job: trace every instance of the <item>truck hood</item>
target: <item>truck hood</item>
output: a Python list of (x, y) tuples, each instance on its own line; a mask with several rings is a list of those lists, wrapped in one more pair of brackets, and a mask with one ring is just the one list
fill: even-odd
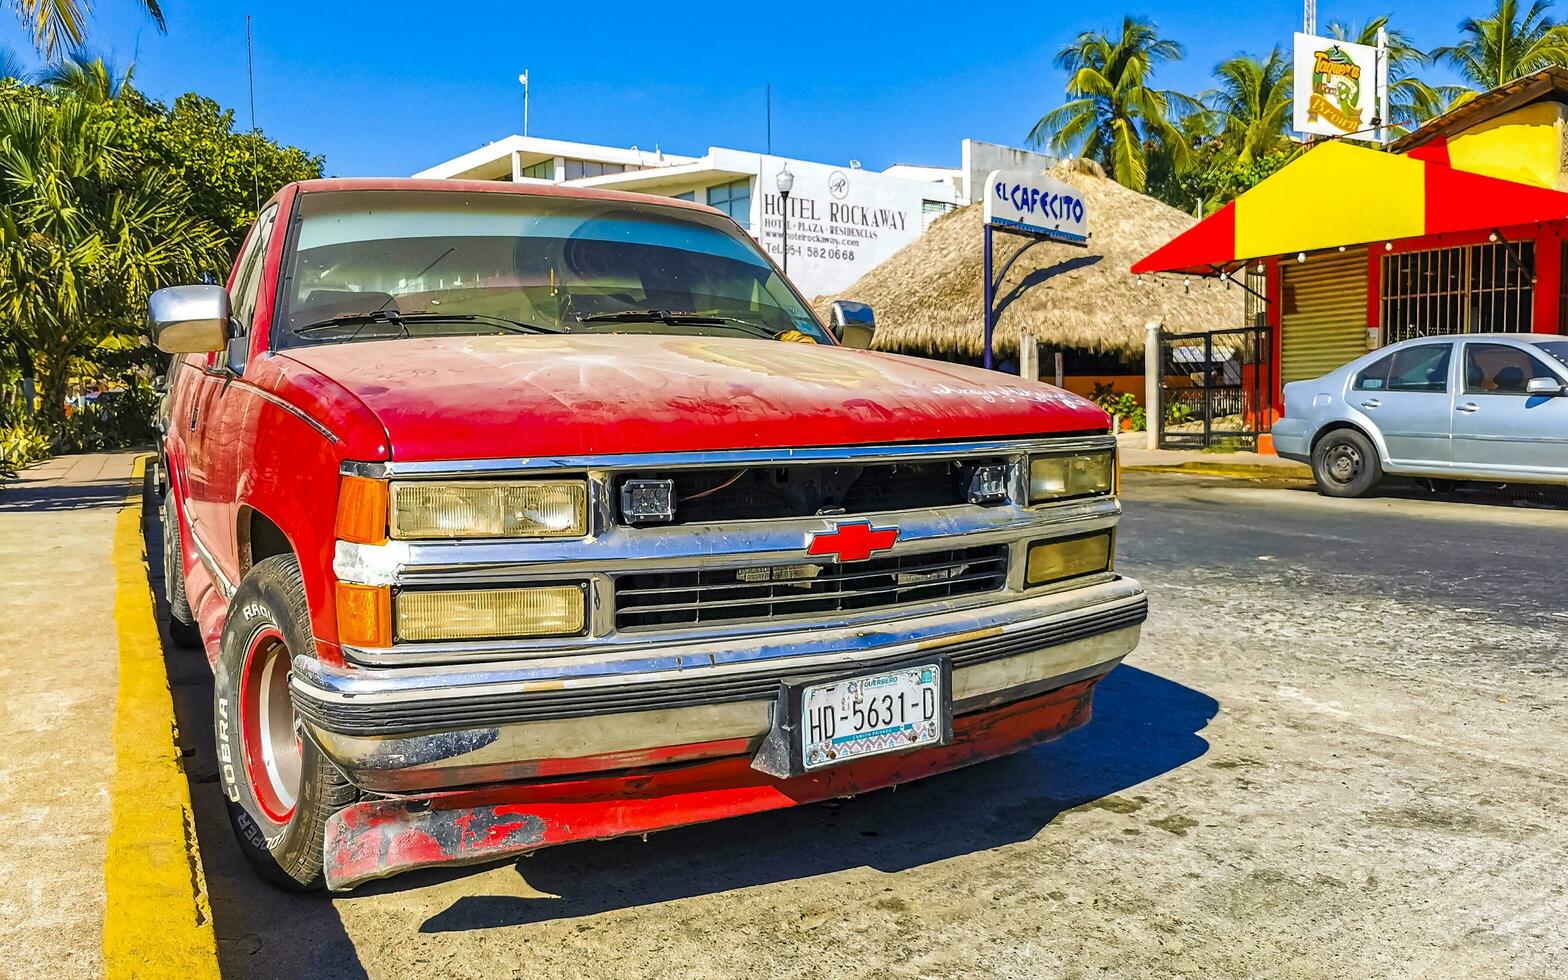
[(827, 346), (712, 337), (597, 334), (418, 338), (293, 348), (282, 355), (342, 386), (375, 414), (386, 430), (391, 458), (409, 461), (847, 445), (1105, 431), (1108, 415), (1085, 399), (1046, 384), (943, 362)]

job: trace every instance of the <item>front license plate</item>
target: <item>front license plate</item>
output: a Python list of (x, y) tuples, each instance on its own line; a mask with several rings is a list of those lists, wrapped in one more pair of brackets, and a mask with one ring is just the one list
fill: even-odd
[(943, 742), (948, 699), (939, 664), (928, 663), (861, 677), (803, 687), (800, 700), (801, 763), (807, 771), (858, 759)]

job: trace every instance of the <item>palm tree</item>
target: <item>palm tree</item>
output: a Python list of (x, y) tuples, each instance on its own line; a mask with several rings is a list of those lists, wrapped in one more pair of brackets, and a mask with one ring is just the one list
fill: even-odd
[(1430, 86), (1417, 73), (1432, 63), (1433, 58), (1415, 47), (1409, 35), (1400, 30), (1387, 28), (1391, 16), (1385, 14), (1368, 20), (1359, 27), (1336, 21), (1328, 25), (1329, 34), (1338, 40), (1365, 45), (1377, 45), (1379, 30), (1385, 31), (1388, 45), (1389, 91), (1389, 127), (1397, 136), (1405, 133), (1445, 110), (1463, 91), (1462, 87), (1450, 85)]
[(132, 84), (134, 65), (119, 74), (100, 57), (93, 57), (80, 50), (38, 72), (38, 81), (58, 94), (90, 103), (105, 103), (127, 98), (139, 98), (140, 94)]
[[(65, 49), (75, 48), (84, 41), (86, 21), (90, 6), (87, 0), (8, 0), (24, 27), (31, 34), (36, 49), (47, 58), (53, 59)], [(153, 20), (161, 32), (166, 30), (166, 22), (159, 0), (136, 0)]]
[(0, 44), (0, 81), (17, 81), (26, 82), (30, 80), (31, 74), (18, 54), (8, 47)]
[(1247, 54), (1239, 54), (1221, 63), (1214, 71), (1218, 87), (1206, 95), (1213, 122), (1238, 166), (1247, 167), (1274, 150), (1285, 148), (1289, 143), (1286, 132), (1292, 118), (1292, 62), (1278, 46), (1262, 61)]
[(1458, 24), (1462, 37), (1458, 44), (1437, 49), (1432, 52), (1433, 58), (1448, 62), (1465, 82), (1463, 99), (1501, 86), (1545, 67), (1568, 64), (1568, 26), (1554, 22), (1547, 14), (1552, 0), (1535, 0), (1521, 16), (1519, 0), (1498, 0), (1490, 17), (1467, 18)]
[(195, 216), (185, 187), (164, 169), (133, 166), (124, 110), (74, 99), (38, 94), (0, 102), (0, 319), (32, 355), (46, 415), (62, 414), (72, 363), (109, 335), (134, 332), (147, 293), (160, 286), (190, 278), (218, 264), (222, 238), (210, 222)]
[(1182, 117), (1201, 108), (1195, 99), (1173, 91), (1154, 89), (1151, 84), (1157, 66), (1179, 60), (1184, 53), (1178, 42), (1158, 37), (1155, 24), (1126, 17), (1119, 37), (1113, 39), (1097, 32), (1085, 32), (1059, 52), (1054, 63), (1071, 74), (1065, 91), (1071, 100), (1039, 119), (1027, 135), (1032, 146), (1048, 145), (1058, 153), (1077, 152), (1100, 163), (1119, 183), (1140, 191), (1145, 188), (1150, 147), (1168, 147), (1178, 168), (1190, 165), (1191, 151), (1177, 127)]

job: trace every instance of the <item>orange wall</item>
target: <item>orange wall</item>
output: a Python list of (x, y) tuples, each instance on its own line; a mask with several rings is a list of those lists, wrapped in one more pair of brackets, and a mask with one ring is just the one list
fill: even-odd
[[(1068, 375), (1064, 377), (1064, 386), (1067, 390), (1085, 397), (1091, 397), (1096, 385), (1110, 384), (1114, 393), (1118, 394), (1129, 393), (1135, 395), (1141, 403), (1144, 395), (1144, 375)], [(1051, 383), (1055, 378), (1048, 377), (1041, 379)]]

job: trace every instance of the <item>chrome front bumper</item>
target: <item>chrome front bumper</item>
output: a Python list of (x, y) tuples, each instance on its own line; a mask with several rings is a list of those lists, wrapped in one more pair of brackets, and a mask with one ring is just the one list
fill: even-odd
[(302, 656), (293, 663), (291, 687), (297, 710), (314, 742), (359, 786), (377, 792), (407, 792), (674, 763), (754, 752), (768, 731), (779, 683), (880, 669), (938, 652), (952, 659), (954, 714), (972, 713), (1106, 673), (1136, 646), (1148, 603), (1137, 581), (1117, 578), (1097, 584), (968, 609), (948, 610), (881, 623), (803, 627), (789, 633), (665, 645), (631, 672), (623, 662), (613, 671), (529, 661), (431, 666), (333, 668)]

